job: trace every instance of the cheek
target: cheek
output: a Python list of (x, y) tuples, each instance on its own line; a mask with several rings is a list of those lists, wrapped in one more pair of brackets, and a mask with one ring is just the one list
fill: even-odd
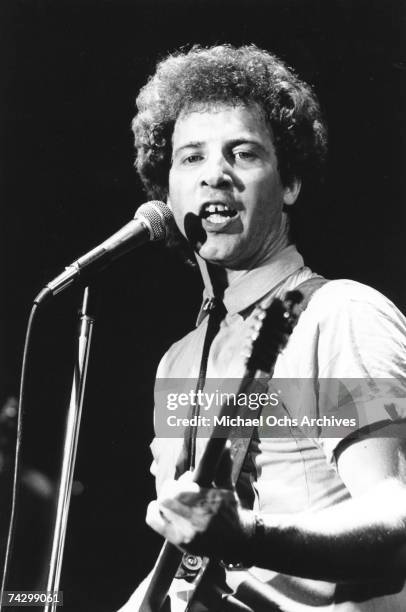
[(169, 198), (168, 198), (175, 220), (176, 224), (179, 226), (180, 221), (182, 220), (184, 215), (182, 209), (182, 199), (178, 189), (175, 187), (176, 183), (170, 179), (169, 184), (169, 193), (168, 191)]
[(169, 199), (174, 216), (176, 224), (183, 235), (185, 235), (184, 224), (185, 217), (189, 212), (193, 212), (193, 207), (194, 201), (192, 189), (190, 185), (190, 181), (186, 181), (183, 176), (177, 177), (175, 172), (169, 176)]
[(263, 218), (272, 218), (278, 215), (283, 209), (283, 194), (279, 185), (273, 181), (265, 181), (259, 185), (256, 194), (257, 208), (256, 212)]
[(174, 204), (172, 198), (171, 199), (171, 206), (174, 217), (174, 218), (176, 225), (180, 231), (184, 234), (184, 222), (185, 212), (181, 210), (177, 204)]
[(181, 210), (185, 207), (186, 203), (189, 199), (188, 195), (188, 187), (186, 181), (181, 177), (177, 177), (175, 173), (169, 175), (169, 198), (171, 202), (173, 209)]

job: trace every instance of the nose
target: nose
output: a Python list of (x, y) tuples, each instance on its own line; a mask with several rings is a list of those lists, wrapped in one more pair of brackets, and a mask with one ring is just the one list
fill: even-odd
[(208, 186), (214, 188), (223, 188), (231, 186), (233, 182), (232, 172), (229, 164), (223, 155), (212, 157), (206, 160), (202, 170), (201, 181), (201, 186)]

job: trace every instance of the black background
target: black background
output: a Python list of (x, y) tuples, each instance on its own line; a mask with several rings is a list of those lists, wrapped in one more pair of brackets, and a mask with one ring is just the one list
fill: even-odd
[[(305, 193), (295, 215), (300, 247), (308, 262), (325, 276), (353, 278), (372, 285), (406, 308), (404, 243), (405, 143), (406, 8), (401, 0), (181, 0), (3, 0), (0, 4), (1, 136), (1, 279), (1, 400), (17, 392), (26, 321), (34, 294), (66, 265), (108, 236), (131, 218), (137, 205), (145, 200), (134, 169), (130, 126), (136, 93), (153, 70), (157, 58), (183, 45), (228, 42), (237, 44), (253, 42), (280, 55), (317, 89), (330, 130), (330, 153), (326, 187), (317, 194)], [(153, 481), (148, 472), (154, 371), (165, 348), (193, 326), (200, 298), (200, 280), (175, 254), (156, 244), (138, 250), (116, 263), (96, 282), (101, 296), (94, 333), (75, 478), (82, 483), (83, 491), (72, 500), (62, 579), (66, 610), (110, 612), (119, 606), (152, 563), (161, 541), (144, 526), (145, 503), (153, 497)], [(23, 462), (56, 479), (59, 467), (63, 419), (69, 396), (74, 353), (74, 336), (81, 291), (77, 287), (59, 296), (41, 310), (35, 325), (28, 380)], [(24, 556), (36, 555), (47, 538), (46, 530), (38, 530), (36, 543), (27, 539)]]

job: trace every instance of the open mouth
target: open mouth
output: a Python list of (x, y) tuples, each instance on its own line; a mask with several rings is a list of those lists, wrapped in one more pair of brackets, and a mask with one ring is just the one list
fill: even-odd
[(204, 206), (200, 214), (201, 218), (206, 220), (212, 223), (217, 224), (224, 223), (226, 220), (236, 216), (237, 215), (237, 211), (233, 209), (226, 204), (222, 203), (211, 203)]

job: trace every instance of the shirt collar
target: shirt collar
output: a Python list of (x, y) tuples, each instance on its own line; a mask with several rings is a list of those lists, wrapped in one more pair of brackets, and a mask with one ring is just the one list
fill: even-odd
[[(240, 313), (254, 304), (291, 275), (303, 267), (304, 261), (294, 245), (289, 245), (261, 266), (254, 269), (242, 271), (225, 290), (223, 300), (225, 306), (229, 314)], [(203, 294), (203, 303), (198, 316), (197, 325), (203, 320), (207, 313), (207, 305), (214, 296), (213, 286), (208, 271), (206, 262), (197, 256), (199, 267), (201, 271), (205, 287)]]

